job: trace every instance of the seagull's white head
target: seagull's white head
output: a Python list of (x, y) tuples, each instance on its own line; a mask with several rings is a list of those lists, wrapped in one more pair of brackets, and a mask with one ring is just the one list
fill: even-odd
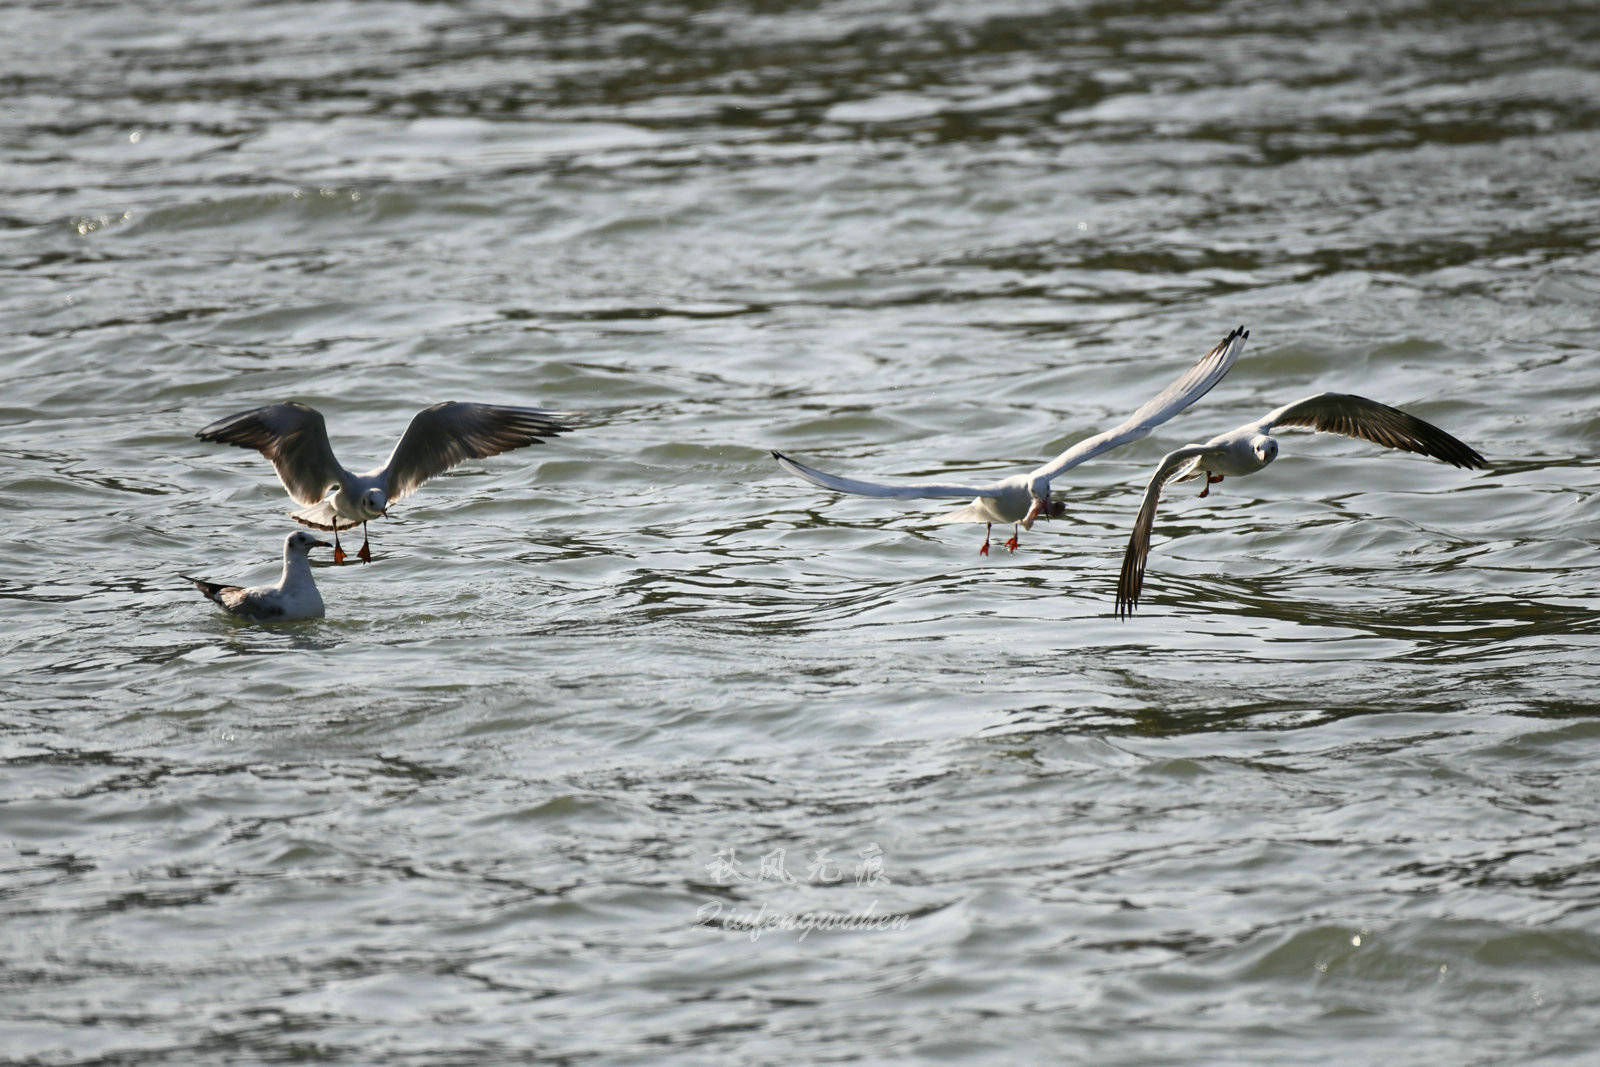
[(1050, 484), (1048, 480), (1042, 478), (1033, 480), (1028, 486), (1031, 499), (1030, 507), (1022, 523), (1023, 529), (1030, 529), (1035, 520), (1042, 517), (1046, 519), (1060, 517), (1065, 514), (1065, 504), (1061, 502), (1052, 502)]
[(388, 503), (386, 495), (382, 489), (374, 487), (366, 490), (360, 497), (359, 506), (365, 519), (377, 518), (385, 515)]
[(303, 555), (308, 554), (313, 547), (333, 547), (327, 542), (319, 539), (307, 531), (298, 531), (288, 536), (287, 542), (289, 551)]
[(1251, 447), (1261, 468), (1276, 460), (1278, 453), (1278, 442), (1273, 438), (1266, 435), (1258, 435), (1251, 439)]

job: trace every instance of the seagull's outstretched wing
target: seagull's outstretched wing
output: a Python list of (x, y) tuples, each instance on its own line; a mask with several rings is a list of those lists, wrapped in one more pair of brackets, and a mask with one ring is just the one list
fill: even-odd
[(1427, 422), (1398, 409), (1357, 395), (1323, 392), (1297, 401), (1274, 410), (1255, 424), (1258, 432), (1271, 433), (1274, 427), (1305, 427), (1319, 432), (1334, 433), (1366, 440), (1385, 447), (1421, 454), (1464, 468), (1486, 467), (1484, 456), (1451, 435)]
[(271, 461), (290, 496), (299, 503), (309, 505), (319, 501), (344, 473), (331, 448), (323, 416), (313, 408), (300, 403), (288, 402), (259, 407), (220, 419), (197, 432), (197, 438), (258, 450)]
[(1241, 325), (1232, 331), (1186, 372), (1114, 428), (1078, 442), (1051, 461), (1030, 473), (1029, 477), (1052, 479), (1063, 472), (1105, 451), (1147, 436), (1153, 429), (1182, 411), (1209, 392), (1230, 371), (1243, 350), (1250, 333)]
[(1206, 446), (1188, 446), (1167, 453), (1148, 485), (1125, 552), (1116, 593), (1116, 615), (1124, 618), (1136, 608), (1142, 588), (1154, 519), (1164, 485), (1178, 475), (1195, 460), (1220, 451)]
[(385, 475), (385, 491), (390, 503), (401, 500), (416, 491), (425, 481), (470, 458), (484, 458), (529, 445), (570, 430), (573, 426), (563, 421), (576, 413), (472, 403), (442, 402), (420, 411), (413, 419), (380, 472)]
[(884, 484), (840, 477), (822, 472), (804, 465), (775, 450), (771, 454), (785, 469), (818, 486), (839, 492), (872, 497), (905, 499), (928, 498), (967, 498), (989, 496), (999, 491), (999, 483), (976, 486), (964, 486), (933, 484)]

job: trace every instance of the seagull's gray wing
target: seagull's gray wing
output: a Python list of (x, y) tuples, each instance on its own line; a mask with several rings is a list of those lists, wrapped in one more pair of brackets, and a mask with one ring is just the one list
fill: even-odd
[(223, 591), (219, 602), (233, 614), (243, 617), (261, 621), (282, 617), (286, 613), (280, 598), (258, 589), (237, 589)]
[(284, 611), (280, 605), (269, 603), (262, 598), (260, 590), (212, 582), (185, 575), (179, 575), (194, 585), (202, 594), (232, 615), (253, 619), (266, 619), (282, 615)]
[(1229, 372), (1245, 347), (1249, 332), (1241, 325), (1232, 331), (1188, 370), (1116, 427), (1078, 442), (1051, 461), (1030, 473), (1029, 478), (1052, 479), (1064, 471), (1108, 450), (1147, 436), (1153, 429), (1176, 415), (1205, 395)]
[(179, 576), (192, 583), (201, 594), (218, 604), (222, 604), (221, 596), (225, 593), (236, 591), (242, 591), (241, 587), (212, 582), (180, 574)]
[(573, 428), (562, 420), (576, 413), (473, 403), (443, 402), (420, 411), (413, 419), (383, 467), (375, 473), (384, 477), (386, 495), (392, 504), (415, 492), (425, 481), (470, 458), (484, 458), (536, 443)]
[(216, 421), (197, 432), (197, 438), (258, 450), (272, 462), (285, 488), (294, 500), (305, 505), (316, 504), (346, 474), (333, 454), (322, 415), (310, 406), (289, 402), (265, 406), (235, 414)]
[(1274, 427), (1305, 427), (1319, 432), (1334, 433), (1366, 440), (1390, 448), (1421, 454), (1464, 468), (1486, 467), (1484, 456), (1451, 435), (1427, 422), (1398, 409), (1357, 395), (1325, 392), (1277, 408), (1255, 424), (1260, 433), (1270, 433)]
[(885, 484), (845, 478), (820, 471), (802, 464), (775, 450), (771, 454), (785, 469), (814, 484), (834, 491), (871, 497), (903, 499), (930, 498), (968, 498), (992, 495), (1000, 490), (999, 482), (976, 486), (959, 486), (944, 484)]
[(1164, 485), (1182, 472), (1193, 460), (1220, 452), (1218, 448), (1203, 446), (1186, 446), (1165, 455), (1148, 485), (1125, 552), (1116, 593), (1116, 615), (1124, 618), (1136, 608), (1140, 597), (1156, 510)]

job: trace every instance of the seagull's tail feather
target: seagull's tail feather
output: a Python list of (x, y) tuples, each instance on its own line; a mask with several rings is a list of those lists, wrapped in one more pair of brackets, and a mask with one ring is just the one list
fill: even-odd
[(216, 583), (181, 574), (178, 576), (191, 582), (202, 595), (215, 602), (221, 603), (221, 593), (229, 587), (221, 583)]
[(331, 503), (327, 499), (313, 505), (290, 513), (290, 517), (303, 525), (320, 530), (347, 530), (359, 525), (358, 521), (341, 519), (336, 514)]
[(990, 511), (984, 507), (984, 501), (976, 500), (971, 503), (957, 509), (926, 520), (932, 524), (983, 523), (996, 521)]

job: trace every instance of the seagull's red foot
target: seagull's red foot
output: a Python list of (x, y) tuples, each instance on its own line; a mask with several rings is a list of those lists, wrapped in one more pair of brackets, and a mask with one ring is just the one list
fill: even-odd
[(1011, 552), (1015, 552), (1019, 545), (1019, 541), (1015, 535), (1002, 544)]
[(342, 548), (336, 546), (333, 558), (336, 564), (341, 563), (344, 561), (347, 555)]
[(1205, 484), (1198, 495), (1202, 498), (1209, 496), (1210, 485), (1222, 482), (1225, 476), (1213, 474), (1207, 471)]
[(979, 550), (979, 554), (983, 556), (988, 556), (990, 551), (990, 543), (987, 538)]
[(368, 543), (364, 541), (363, 545), (357, 554), (357, 558), (364, 562), (371, 562), (371, 555)]

